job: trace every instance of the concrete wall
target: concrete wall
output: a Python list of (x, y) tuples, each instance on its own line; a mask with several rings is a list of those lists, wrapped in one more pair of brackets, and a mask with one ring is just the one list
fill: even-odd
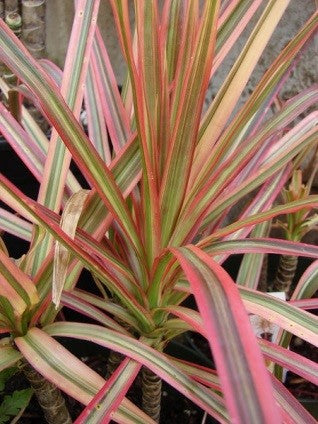
[[(253, 74), (247, 88), (245, 95), (246, 96), (250, 90), (257, 82), (278, 52), (289, 40), (297, 31), (315, 9), (315, 0), (291, 0), (290, 4), (265, 53), (260, 60), (257, 69)], [(74, 0), (47, 0), (47, 49), (49, 57), (59, 65), (63, 66), (68, 41), (71, 30)], [(303, 58), (293, 73), (293, 76), (284, 89), (284, 97), (287, 98), (304, 88), (310, 86), (314, 81), (318, 82), (318, 65), (317, 60), (318, 40), (316, 36), (315, 42), (312, 42), (309, 48), (304, 54)], [(114, 23), (111, 9), (107, 0), (102, 0), (100, 8), (99, 25), (105, 40), (111, 59), (113, 65), (116, 71), (120, 83), (123, 81), (125, 69), (122, 56), (119, 51), (117, 38), (114, 28)], [(223, 79), (241, 48), (244, 42), (244, 36), (236, 45), (224, 66), (214, 82), (209, 92), (211, 97)], [(267, 0), (263, 0), (263, 6), (267, 4)], [(245, 33), (245, 40), (248, 34), (248, 29)], [(132, 0), (129, 3), (133, 4)]]
[[(74, 11), (74, 0), (47, 0), (47, 9), (46, 13), (47, 17), (47, 52), (49, 57), (60, 66), (63, 67), (68, 41), (70, 36)], [(119, 83), (124, 81), (125, 68), (122, 56), (119, 49), (117, 36), (115, 31), (114, 21), (111, 9), (107, 0), (101, 0), (98, 23), (107, 47), (110, 58), (117, 75)]]

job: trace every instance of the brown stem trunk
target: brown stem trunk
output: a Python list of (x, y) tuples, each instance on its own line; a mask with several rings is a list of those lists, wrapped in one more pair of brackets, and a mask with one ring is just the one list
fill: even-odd
[(72, 422), (71, 418), (65, 404), (65, 401), (59, 389), (53, 384), (48, 381), (29, 364), (26, 361), (23, 365), (23, 371), (26, 377), (34, 390), (37, 398), (40, 405), (43, 410), (46, 420), (50, 424), (71, 424)]
[(162, 382), (161, 378), (148, 369), (144, 367), (142, 369), (142, 408), (145, 413), (151, 417), (154, 421), (159, 422), (160, 417), (161, 401)]
[[(7, 8), (7, 2), (4, 4), (6, 5), (5, 12), (5, 21), (9, 28), (14, 32), (16, 36), (20, 37), (21, 33), (21, 31), (22, 23), (20, 14), (14, 11), (8, 11)], [(0, 66), (0, 76), (2, 76), (7, 83), (11, 86), (15, 86), (17, 82), (17, 78), (16, 77), (8, 67), (3, 63), (1, 63)]]
[(18, 91), (14, 89), (10, 89), (8, 92), (8, 108), (11, 114), (15, 119), (16, 121), (20, 123), (21, 121), (21, 110), (19, 98), (19, 93)]
[(5, 16), (10, 13), (19, 13), (19, 1), (17, 0), (5, 0)]
[(110, 351), (107, 364), (105, 379), (108, 380), (120, 364), (122, 361), (124, 357), (123, 355), (115, 351)]
[(25, 45), (33, 56), (38, 59), (44, 57), (45, 55), (45, 0), (22, 0), (22, 19), (23, 23), (22, 28), (22, 39)]
[(274, 290), (283, 291), (289, 296), (292, 282), (294, 278), (298, 262), (298, 257), (289, 255), (281, 255), (280, 257), (279, 264), (276, 276), (274, 283)]
[[(46, 29), (45, 18), (46, 0), (22, 0), (22, 37), (21, 37), (24, 44), (34, 58), (39, 59), (45, 57), (46, 53)], [(48, 130), (48, 125), (42, 114), (32, 103), (25, 99), (25, 104), (32, 116), (44, 132)]]
[(268, 254), (264, 254), (262, 267), (261, 270), (258, 286), (258, 289), (263, 292), (267, 292), (268, 290)]
[(5, 11), (4, 6), (4, 1), (2, 0), (0, 0), (0, 18), (3, 19), (4, 19), (4, 9)]
[[(4, 5), (4, 1), (2, 0), (0, 0), (0, 18), (3, 19), (4, 19), (5, 12)], [(4, 72), (5, 67), (4, 63), (0, 61), (0, 76), (1, 78)], [(0, 97), (2, 97), (1, 95)]]

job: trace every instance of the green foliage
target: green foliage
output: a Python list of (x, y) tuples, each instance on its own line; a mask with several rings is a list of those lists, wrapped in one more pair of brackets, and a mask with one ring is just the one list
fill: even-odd
[(0, 396), (1, 400), (0, 407), (0, 424), (4, 424), (17, 415), (28, 406), (33, 393), (33, 390), (30, 388), (20, 390), (16, 390), (11, 394), (5, 394), (5, 386), (8, 380), (17, 372), (17, 368), (13, 367), (5, 369), (0, 372)]
[(29, 388), (15, 391), (10, 395), (5, 395), (3, 400), (0, 406), (0, 424), (4, 424), (14, 417), (18, 415), (20, 411), (25, 409), (29, 403), (33, 393), (33, 389)]
[(6, 382), (17, 372), (17, 369), (15, 367), (11, 367), (5, 369), (0, 372), (0, 392), (2, 392), (4, 391)]

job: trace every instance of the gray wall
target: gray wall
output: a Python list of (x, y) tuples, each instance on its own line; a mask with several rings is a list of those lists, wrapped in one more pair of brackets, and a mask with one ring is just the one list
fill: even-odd
[[(315, 0), (292, 0), (263, 57), (260, 59), (258, 68), (254, 73), (249, 83), (247, 93), (255, 84), (271, 62), (277, 53), (297, 31), (308, 18), (315, 9)], [(73, 10), (73, 0), (47, 0), (47, 49), (49, 57), (60, 66), (63, 66), (69, 35), (71, 30)], [(317, 61), (318, 37), (313, 41), (294, 72), (293, 78), (287, 84), (284, 91), (284, 97), (288, 97), (304, 88), (309, 86), (314, 82), (318, 82), (318, 65)], [(102, 0), (100, 8), (99, 25), (105, 40), (114, 67), (120, 83), (123, 81), (125, 69), (122, 57), (119, 50), (117, 37), (114, 30), (114, 23), (111, 9), (107, 0)], [(244, 42), (244, 38), (237, 43), (225, 65), (214, 83), (214, 87), (218, 86), (232, 63), (236, 55), (240, 50)], [(264, 7), (268, 0), (263, 0)], [(212, 87), (209, 95), (213, 95)], [(132, 5), (133, 0), (129, 0)]]
[[(48, 57), (61, 67), (63, 66), (69, 37), (71, 32), (72, 22), (74, 10), (74, 0), (47, 0), (47, 8), (46, 12), (47, 26), (47, 34), (46, 38), (47, 46)], [(108, 0), (102, 0), (101, 3), (98, 22), (105, 41), (112, 64), (116, 72), (119, 82), (122, 83), (124, 79), (125, 69), (122, 56), (119, 49), (117, 36), (114, 30), (114, 20)]]

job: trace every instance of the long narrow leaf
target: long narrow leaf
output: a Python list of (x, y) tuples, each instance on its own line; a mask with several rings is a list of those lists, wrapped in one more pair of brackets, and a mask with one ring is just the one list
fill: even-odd
[(0, 371), (7, 368), (12, 367), (16, 362), (22, 358), (22, 355), (15, 349), (9, 346), (0, 346)]
[[(1, 289), (4, 288), (3, 284), (11, 286), (14, 291), (15, 291), (17, 296), (21, 298), (24, 302), (30, 306), (34, 306), (38, 301), (38, 296), (36, 288), (32, 280), (18, 268), (8, 256), (0, 249), (0, 273), (2, 282)], [(15, 306), (13, 302), (13, 306)]]
[[(103, 386), (105, 381), (102, 377), (92, 370), (77, 358), (69, 352), (59, 343), (49, 336), (43, 331), (37, 328), (33, 328), (23, 337), (19, 337), (15, 339), (16, 344), (30, 364), (50, 381), (55, 383), (60, 388), (86, 406)], [(137, 418), (137, 422), (152, 423), (142, 411), (125, 399), (117, 412), (122, 421), (126, 416), (126, 421), (122, 422), (135, 423)]]
[(271, 384), (258, 346), (236, 286), (227, 273), (205, 253), (195, 247), (186, 247), (172, 250), (180, 263), (190, 283), (205, 325), (207, 329), (207, 336), (213, 353), (227, 405), (233, 421), (243, 423), (268, 422), (279, 422), (280, 418), (273, 399)]
[(123, 335), (119, 335), (110, 329), (106, 333), (104, 328), (96, 325), (64, 322), (53, 324), (46, 327), (44, 331), (53, 336), (62, 336), (87, 340), (112, 349), (117, 351), (141, 363), (157, 374), (178, 390), (213, 416), (222, 422), (228, 422), (227, 414), (224, 409), (223, 402), (221, 398), (201, 385), (196, 383), (169, 361), (165, 355), (158, 352), (145, 344), (134, 339)]
[(281, 406), (285, 413), (288, 418), (289, 422), (293, 422), (299, 424), (315, 424), (316, 421), (294, 396), (292, 396), (289, 390), (278, 380), (272, 375), (272, 383), (276, 393), (276, 399)]
[(109, 422), (113, 411), (115, 411), (123, 399), (127, 391), (136, 377), (141, 367), (141, 365), (127, 358), (126, 358), (114, 372), (110, 378), (83, 411), (74, 424), (96, 424)]
[[(43, 212), (43, 207), (37, 203), (28, 198), (20, 192), (4, 177), (0, 174), (0, 189), (14, 197), (16, 202), (21, 205), (32, 217), (35, 222), (40, 224), (45, 228), (60, 242), (70, 251), (75, 254), (78, 258), (84, 264), (103, 281), (107, 281), (108, 286), (114, 291), (128, 308), (134, 310), (134, 314), (136, 314), (146, 326), (151, 325), (149, 321), (149, 315), (146, 310), (142, 308), (141, 304), (137, 302), (136, 297), (132, 296), (123, 285), (115, 274), (120, 270), (115, 260), (110, 267), (106, 264), (110, 258), (103, 258), (98, 255), (89, 255), (91, 249), (85, 250), (87, 247), (71, 239), (68, 235), (63, 232), (57, 223), (50, 219), (48, 215)], [(122, 275), (125, 281), (126, 277)]]
[(88, 134), (91, 141), (102, 158), (107, 165), (111, 162), (111, 155), (106, 127), (106, 126), (101, 105), (102, 101), (102, 97), (97, 85), (91, 64), (90, 65), (87, 73), (84, 97), (85, 107), (87, 115), (87, 120)]
[(271, 0), (264, 11), (253, 31), (240, 55), (209, 109), (209, 117), (208, 124), (197, 148), (197, 152), (193, 172), (197, 173), (200, 168), (206, 161), (211, 148), (221, 133), (237, 102), (260, 56), (277, 25), (287, 6), (290, 0), (283, 0), (279, 2)]
[(29, 241), (31, 240), (32, 232), (32, 224), (31, 224), (18, 216), (0, 207), (0, 228), (4, 231), (14, 235), (24, 240)]
[(250, 290), (246, 288), (240, 287), (240, 292), (246, 308), (248, 312), (258, 315), (292, 333), (318, 347), (318, 334), (317, 330), (318, 318), (314, 315), (293, 306), (285, 302), (263, 293)]
[(174, 126), (170, 149), (162, 184), (161, 201), (162, 227), (162, 242), (165, 247), (170, 239), (171, 232), (175, 225), (176, 219), (179, 213), (185, 193), (187, 185), (187, 176), (189, 175), (201, 114), (201, 110), (211, 68), (216, 34), (216, 23), (220, 2), (215, 1), (206, 3), (204, 14), (203, 24), (198, 35), (198, 40), (193, 53), (193, 60), (190, 66), (185, 84), (188, 90), (183, 93), (179, 106), (178, 117)]
[[(93, 39), (99, 6), (99, 0), (93, 2), (86, 0), (79, 0), (76, 5), (73, 27), (62, 80), (61, 89), (61, 93), (64, 97), (71, 110), (74, 110), (75, 116), (79, 115), (80, 110), (83, 98), (83, 87), (88, 66), (88, 59)], [(40, 189), (39, 197), (39, 201), (48, 207), (55, 211), (59, 212), (68, 167), (71, 157), (55, 130), (53, 130), (46, 162), (44, 172), (45, 177)]]
[(129, 137), (130, 133), (129, 117), (126, 112), (118, 90), (116, 81), (107, 52), (100, 33), (97, 28), (92, 53), (92, 62), (94, 77), (99, 88), (100, 93), (102, 93), (101, 100), (105, 119), (113, 147), (116, 153), (123, 147)]
[(133, 244), (138, 252), (142, 251), (135, 227), (121, 193), (114, 181), (113, 177), (87, 139), (82, 129), (74, 117), (70, 112), (61, 96), (57, 91), (51, 81), (33, 59), (22, 45), (10, 32), (5, 24), (0, 22), (0, 33), (1, 47), (0, 56), (2, 60), (16, 72), (19, 77), (27, 83), (30, 88), (37, 96), (43, 108), (50, 117), (51, 122), (55, 127), (85, 174), (91, 182), (96, 188), (106, 205), (123, 227), (129, 237), (131, 237)]
[[(261, 109), (264, 104), (272, 95), (272, 93), (276, 88), (285, 74), (289, 70), (291, 62), (303, 47), (308, 40), (315, 32), (317, 25), (318, 15), (314, 14), (290, 43), (284, 49), (267, 72), (266, 72), (246, 104), (233, 121), (224, 132), (216, 146), (215, 150), (210, 155), (206, 167), (203, 167), (201, 172), (203, 181), (206, 177), (207, 169), (215, 169), (216, 160), (220, 162), (219, 158), (225, 155), (232, 147), (232, 140), (238, 138), (240, 133), (253, 117), (257, 111)], [(204, 131), (207, 119), (202, 125), (201, 131)]]

